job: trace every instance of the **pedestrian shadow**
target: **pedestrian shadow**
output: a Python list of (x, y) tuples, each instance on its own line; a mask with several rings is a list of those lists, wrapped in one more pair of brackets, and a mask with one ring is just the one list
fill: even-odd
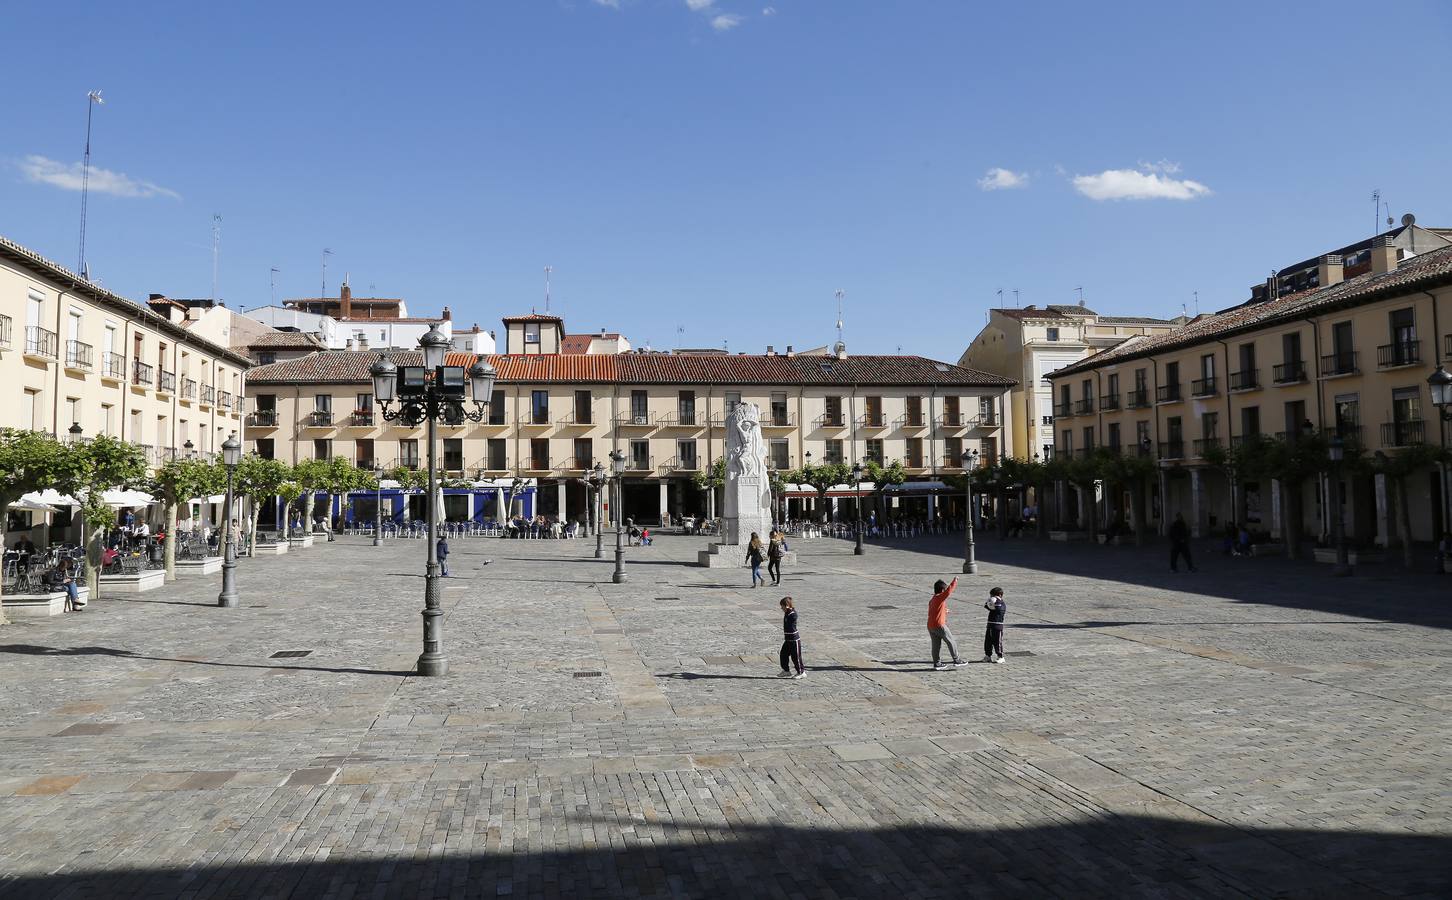
[[(851, 673), (864, 672), (934, 672), (931, 666), (925, 665), (922, 660), (895, 662), (885, 661), (883, 666), (817, 665), (807, 665), (807, 672), (847, 672)], [(777, 675), (741, 675), (721, 673), (681, 672), (659, 674), (655, 677), (686, 681), (699, 680), (777, 680)], [(774, 661), (766, 660), (759, 664), (764, 668), (771, 666)]]
[(216, 602), (196, 601), (179, 601), (154, 599), (147, 599), (136, 597), (105, 597), (96, 599), (107, 603), (118, 602), (186, 606), (212, 608), (217, 608)]
[(124, 649), (95, 646), (61, 648), (27, 644), (0, 645), (0, 654), (64, 657), (73, 656), (102, 656), (149, 661), (169, 662), (211, 667), (276, 670), (291, 670), (303, 672), (321, 672), (337, 674), (380, 675), (399, 677), (408, 677), (414, 675), (414, 671), (369, 669), (352, 667), (336, 667), (238, 663), (147, 655)]

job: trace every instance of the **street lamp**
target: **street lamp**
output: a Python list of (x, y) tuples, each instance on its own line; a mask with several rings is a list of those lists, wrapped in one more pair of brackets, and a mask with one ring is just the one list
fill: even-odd
[(856, 510), (856, 531), (854, 555), (864, 555), (860, 489), (863, 467), (860, 461), (853, 464), (852, 472), (854, 481), (854, 503)]
[(219, 607), (234, 608), (240, 606), (235, 583), (236, 549), (233, 539), (232, 517), (233, 513), (233, 478), (235, 468), (240, 461), (241, 453), (241, 445), (233, 431), (222, 447), (222, 459), (227, 472), (227, 482), (223, 516), (223, 544), (224, 552), (222, 588), (217, 601)]
[[(437, 421), (456, 423), (482, 421), (494, 387), (497, 372), (480, 358), (469, 368), (444, 365), (451, 342), (434, 323), (418, 341), (424, 364), (396, 366), (384, 353), (370, 368), (375, 394), (384, 421), (401, 421), (409, 427), (427, 423), (428, 502), (426, 507), (428, 528), (423, 619), (423, 650), (416, 667), (421, 676), (442, 676), (448, 672), (448, 661), (442, 650), (441, 572), (437, 555), (438, 527), (437, 493), (438, 487), (435, 453)], [(465, 409), (466, 392), (474, 408)], [(392, 409), (396, 393), (398, 409)]]
[(977, 568), (975, 553), (973, 497), (971, 475), (972, 471), (977, 467), (979, 456), (979, 451), (975, 449), (966, 454), (969, 464), (968, 471), (965, 475), (966, 495), (966, 533), (965, 560), (962, 567), (963, 574), (977, 574)]
[(373, 546), (381, 546), (383, 542), (382, 531), (381, 483), (384, 475), (384, 468), (380, 465), (375, 465), (374, 469), (376, 489), (375, 506), (375, 528), (373, 538)]
[(604, 465), (597, 461), (590, 474), (588, 479), (593, 488), (593, 498), (595, 518), (595, 531), (596, 543), (594, 557), (598, 559), (604, 559), (603, 542), (603, 499), (602, 492), (608, 479)]
[(614, 520), (616, 541), (615, 556), (615, 567), (612, 577), (614, 583), (624, 583), (627, 579), (623, 566), (624, 557), (622, 523), (623, 494), (622, 477), (625, 470), (625, 455), (623, 451), (616, 449), (609, 454), (615, 487), (615, 508), (612, 515)]
[[(1427, 380), (1430, 390), (1432, 402), (1439, 412), (1439, 441), (1444, 448), (1446, 444), (1446, 421), (1452, 421), (1452, 376), (1439, 364), (1434, 372)], [(1448, 471), (1446, 462), (1439, 462), (1439, 474), (1443, 497), (1444, 524), (1448, 519), (1447, 513), (1448, 495)]]
[(1349, 554), (1345, 539), (1342, 513), (1343, 489), (1341, 475), (1341, 468), (1345, 453), (1344, 441), (1339, 434), (1329, 440), (1328, 453), (1332, 465), (1333, 495), (1330, 499), (1332, 527), (1336, 553), (1336, 561), (1332, 574), (1339, 577), (1352, 575), (1352, 570), (1349, 561)]
[(189, 439), (182, 445), (188, 459), (194, 458), (195, 454), (195, 444)]

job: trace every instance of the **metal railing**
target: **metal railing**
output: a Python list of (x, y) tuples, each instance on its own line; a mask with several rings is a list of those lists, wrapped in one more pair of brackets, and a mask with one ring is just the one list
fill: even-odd
[(1377, 364), (1379, 368), (1389, 368), (1419, 364), (1421, 363), (1420, 340), (1412, 340), (1377, 346)]
[(767, 459), (767, 466), (769, 471), (788, 471), (793, 468), (791, 455), (780, 456), (768, 454)]
[(1159, 385), (1156, 390), (1156, 398), (1157, 402), (1176, 402), (1182, 400), (1181, 391), (1181, 386), (1178, 384)]
[(278, 416), (276, 408), (272, 409), (259, 409), (254, 411), (247, 419), (247, 424), (256, 427), (275, 427), (278, 423)]
[(919, 469), (926, 468), (925, 459), (921, 456), (906, 455), (904, 458), (903, 464), (904, 468), (915, 469)]
[(616, 417), (613, 421), (614, 427), (654, 427), (653, 417), (648, 412), (640, 415), (632, 414), (628, 414)]
[(968, 416), (961, 412), (956, 413), (945, 413), (938, 419), (938, 426), (941, 428), (962, 428), (968, 426), (969, 422)]
[(176, 388), (176, 378), (175, 373), (164, 370), (160, 370), (158, 374), (158, 393), (174, 393)]
[(964, 468), (964, 458), (962, 454), (950, 454), (943, 457), (941, 461), (941, 467), (945, 469), (960, 469)]
[(783, 427), (795, 427), (795, 415), (792, 413), (778, 413), (769, 410), (767, 414), (761, 420), (762, 427), (782, 428)]
[(197, 382), (193, 379), (183, 377), (181, 385), (181, 398), (185, 400), (195, 400), (197, 391)]
[(677, 413), (664, 415), (658, 418), (657, 424), (667, 427), (687, 427), (691, 428), (705, 426), (705, 416), (695, 413), (685, 414)]
[(1072, 402), (1065, 404), (1055, 404), (1053, 407), (1053, 414), (1056, 419), (1063, 418), (1071, 418), (1074, 414), (1074, 406)]
[(688, 472), (700, 471), (700, 466), (699, 457), (692, 457), (673, 457), (667, 460), (662, 466), (663, 470), (669, 472), (675, 472), (679, 471)]
[(232, 403), (232, 393), (223, 391), (218, 393), (217, 398), (219, 407), (226, 409), (231, 407)]
[(92, 346), (82, 342), (68, 339), (66, 346), (66, 367), (91, 370), (94, 364), (94, 355)]
[(485, 473), (507, 473), (512, 471), (510, 461), (506, 455), (495, 458), (481, 458), (468, 467), (481, 476)]
[(1353, 444), (1364, 446), (1363, 439), (1363, 427), (1359, 424), (1342, 423), (1334, 426), (1334, 433), (1341, 438), (1344, 443)]
[(926, 427), (928, 423), (926, 417), (920, 412), (915, 413), (907, 413), (897, 418), (894, 422), (895, 427), (902, 429), (913, 429)]
[[(556, 422), (557, 425), (564, 426), (586, 426), (594, 424), (594, 416), (587, 411), (584, 417), (580, 416), (577, 410), (572, 410)], [(504, 424), (502, 422), (493, 424)]]
[(331, 411), (316, 410), (308, 415), (307, 424), (314, 427), (322, 427), (331, 426), (333, 422), (333, 415)]
[(565, 459), (558, 464), (557, 468), (563, 471), (586, 471), (592, 468), (594, 464), (592, 459), (573, 456)]
[(1335, 375), (1353, 374), (1357, 372), (1357, 351), (1341, 351), (1321, 356), (1321, 373), (1328, 376)]
[(1273, 366), (1273, 381), (1277, 384), (1299, 383), (1306, 380), (1305, 363), (1301, 360), (1292, 360)]
[(213, 386), (204, 384), (201, 389), (201, 393), (200, 402), (206, 404), (212, 404), (215, 400), (215, 389)]
[(419, 457), (415, 456), (401, 456), (393, 459), (388, 467), (390, 469), (395, 469), (402, 468), (415, 471), (421, 469), (422, 465)]
[(1148, 390), (1145, 389), (1127, 391), (1126, 398), (1126, 406), (1129, 408), (1144, 408), (1150, 405)]
[(1192, 380), (1191, 385), (1191, 396), (1200, 397), (1215, 395), (1218, 391), (1217, 380), (1215, 376), (1208, 376)]
[(372, 427), (375, 423), (375, 417), (374, 410), (356, 410), (352, 412), (350, 420), (351, 425), (355, 427)]
[(1249, 369), (1231, 373), (1229, 377), (1229, 390), (1236, 391), (1253, 390), (1259, 388), (1258, 369)]
[(1207, 438), (1197, 439), (1193, 441), (1193, 449), (1195, 457), (1204, 457), (1207, 450), (1211, 450), (1218, 449), (1222, 446), (1221, 441), (1218, 437), (1211, 437)]
[(154, 382), (154, 367), (137, 360), (133, 360), (132, 371), (132, 384), (151, 386)]
[(847, 418), (843, 413), (839, 412), (835, 414), (825, 413), (814, 420), (814, 427), (821, 429), (830, 428), (839, 428), (846, 427), (847, 423)]
[(58, 338), (56, 333), (37, 326), (26, 326), (26, 334), (25, 353), (52, 358), (57, 358)]
[(1093, 398), (1083, 398), (1074, 402), (1074, 410), (1076, 415), (1083, 415), (1092, 414), (1094, 410), (1094, 403)]
[(103, 354), (101, 376), (123, 381), (126, 375), (126, 358), (121, 354), (108, 351)]
[[(13, 321), (10, 316), (0, 315), (0, 346), (6, 347), (10, 347), (12, 343)], [(1452, 336), (1449, 336), (1449, 341), (1452, 341)], [(1451, 342), (1448, 346), (1452, 346)]]
[(629, 472), (637, 472), (652, 471), (654, 468), (653, 457), (639, 457), (631, 456), (625, 460), (625, 470)]
[(1164, 459), (1184, 459), (1184, 440), (1159, 441), (1159, 458)]
[(883, 428), (887, 427), (887, 419), (883, 413), (878, 412), (876, 413), (864, 413), (858, 420), (858, 426), (862, 428)]
[(1425, 421), (1420, 419), (1408, 419), (1386, 423), (1381, 426), (1381, 442), (1383, 446), (1396, 447), (1402, 447), (1425, 442)]
[(1116, 394), (1108, 394), (1100, 397), (1099, 402), (1101, 410), (1107, 411), (1118, 410), (1120, 407), (1120, 397)]

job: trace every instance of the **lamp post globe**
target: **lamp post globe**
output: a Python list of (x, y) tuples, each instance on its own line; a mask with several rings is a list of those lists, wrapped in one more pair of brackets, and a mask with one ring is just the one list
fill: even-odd
[(1443, 412), (1444, 417), (1448, 415), (1448, 406), (1452, 404), (1452, 373), (1448, 373), (1440, 363), (1435, 370), (1427, 379), (1433, 405)]
[(615, 567), (612, 576), (613, 583), (620, 584), (628, 580), (623, 565), (624, 553), (622, 523), (623, 488), (622, 477), (625, 470), (625, 455), (623, 451), (617, 449), (610, 451), (611, 466), (614, 485), (614, 500), (615, 506), (612, 512), (615, 528), (616, 545), (615, 552)]
[(233, 512), (234, 497), (233, 492), (234, 471), (240, 461), (241, 453), (241, 446), (234, 431), (222, 445), (222, 458), (227, 474), (227, 481), (223, 515), (223, 549), (222, 588), (217, 601), (219, 607), (228, 608), (237, 608), (240, 604), (235, 582), (236, 548), (234, 539)]
[(435, 370), (444, 365), (447, 352), (452, 346), (451, 341), (439, 330), (438, 323), (432, 323), (428, 331), (419, 338), (418, 346), (423, 354), (425, 367), (431, 370)]

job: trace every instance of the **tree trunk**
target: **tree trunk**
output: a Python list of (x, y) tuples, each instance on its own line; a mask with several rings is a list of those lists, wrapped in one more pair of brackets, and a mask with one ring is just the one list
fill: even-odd
[(305, 496), (303, 509), (304, 511), (302, 533), (304, 537), (312, 533), (313, 527), (313, 515), (316, 496), (315, 491), (309, 490)]
[(1394, 502), (1397, 506), (1397, 519), (1399, 535), (1402, 546), (1404, 566), (1409, 570), (1413, 568), (1413, 551), (1410, 521), (1410, 512), (1408, 507), (1405, 482), (1407, 476), (1401, 476), (1393, 479)]
[(169, 583), (176, 581), (175, 562), (176, 534), (177, 524), (177, 503), (175, 499), (169, 497), (164, 499), (164, 516), (166, 532), (163, 551), (163, 556), (165, 575), (165, 581)]
[[(8, 511), (9, 504), (19, 499), (19, 495), (0, 493), (0, 515), (0, 548), (6, 547)], [(0, 579), (0, 625), (9, 624), (9, 621), (4, 612), (3, 593), (3, 579)]]
[(1135, 526), (1135, 546), (1142, 547), (1147, 543), (1147, 528), (1145, 494), (1143, 477), (1135, 478), (1130, 486)]
[(88, 601), (100, 600), (99, 583), (104, 537), (106, 529), (104, 525), (99, 526), (93, 525), (83, 517), (83, 532), (86, 536), (85, 543), (86, 552), (84, 567), (84, 573), (89, 594)]
[(255, 557), (257, 526), (257, 517), (258, 513), (257, 504), (253, 503), (249, 505), (249, 512), (247, 518), (249, 536), (247, 556), (251, 557)]
[(1302, 523), (1302, 495), (1303, 483), (1282, 480), (1282, 490), (1285, 501), (1284, 505), (1286, 513), (1284, 532), (1286, 547), (1286, 555), (1288, 559), (1299, 559)]
[(1049, 535), (1047, 510), (1044, 501), (1046, 493), (1044, 482), (1035, 486), (1035, 504), (1037, 509), (1036, 520), (1036, 537), (1040, 540), (1047, 540)]
[(1097, 527), (1097, 519), (1098, 503), (1096, 497), (1095, 486), (1092, 482), (1085, 486), (1086, 510), (1086, 515), (1088, 534), (1091, 544), (1097, 543), (1098, 532)]

